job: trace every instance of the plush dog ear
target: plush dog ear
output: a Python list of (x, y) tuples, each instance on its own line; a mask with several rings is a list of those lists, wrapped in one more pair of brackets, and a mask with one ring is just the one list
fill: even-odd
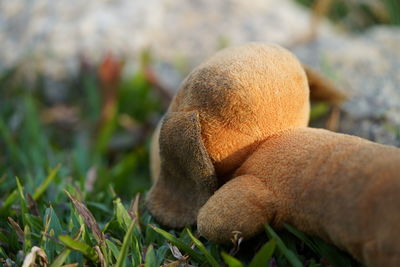
[(169, 112), (164, 118), (161, 127), (159, 139), (160, 162), (161, 166), (159, 176), (149, 193), (147, 197), (147, 205), (150, 211), (157, 220), (161, 223), (171, 227), (182, 227), (188, 225), (194, 224), (199, 210), (209, 198), (217, 189), (218, 185), (214, 167), (204, 146), (201, 135), (201, 126), (199, 120), (199, 114), (195, 111), (189, 112)]
[(322, 101), (327, 102), (333, 104), (339, 104), (344, 101), (347, 97), (345, 93), (334, 85), (330, 80), (325, 77), (320, 73), (309, 66), (303, 64), (304, 69), (307, 77), (310, 89), (310, 96), (311, 100), (316, 101)]

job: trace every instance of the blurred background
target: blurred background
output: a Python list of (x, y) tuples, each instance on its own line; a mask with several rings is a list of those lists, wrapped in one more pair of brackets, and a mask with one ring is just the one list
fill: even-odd
[[(182, 80), (192, 68), (221, 48), (251, 41), (275, 42), (291, 50), (304, 62), (323, 72), (348, 94), (349, 98), (332, 118), (330, 105), (318, 102), (313, 106), (312, 123), (323, 128), (328, 122), (335, 130), (360, 136), (382, 143), (400, 145), (400, 2), (396, 0), (244, 0), (198, 0), (194, 1), (172, 0), (57, 0), (0, 0), (0, 165), (1, 193), (9, 192), (15, 185), (14, 176), (24, 177), (28, 192), (44, 182), (49, 168), (61, 164), (60, 173), (50, 187), (63, 188), (67, 185), (73, 185), (85, 190), (88, 195), (95, 191), (97, 202), (106, 197), (110, 183), (119, 196), (130, 198), (137, 192), (145, 191), (150, 185), (148, 167), (148, 142), (153, 129)], [(56, 202), (59, 195), (49, 190), (48, 199)]]

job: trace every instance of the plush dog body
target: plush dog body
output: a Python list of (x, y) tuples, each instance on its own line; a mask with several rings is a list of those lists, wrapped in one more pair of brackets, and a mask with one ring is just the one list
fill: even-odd
[(147, 202), (150, 211), (161, 223), (175, 228), (196, 223), (201, 234), (214, 241), (225, 242), (231, 238), (233, 231), (240, 231), (245, 238), (253, 236), (262, 230), (265, 222), (279, 228), (285, 221), (310, 234), (317, 235), (348, 251), (359, 260), (371, 266), (395, 266), (400, 264), (400, 187), (400, 149), (376, 144), (360, 138), (307, 127), (309, 114), (309, 96), (311, 87), (317, 98), (329, 97), (335, 103), (341, 98), (330, 83), (311, 70), (305, 69), (291, 53), (275, 45), (259, 44), (251, 44), (223, 50), (197, 68), (186, 78), (154, 135), (152, 150), (152, 172), (155, 183), (148, 195)]

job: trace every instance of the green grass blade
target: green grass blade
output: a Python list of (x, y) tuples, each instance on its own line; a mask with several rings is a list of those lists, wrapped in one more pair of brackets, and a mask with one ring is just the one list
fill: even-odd
[(62, 266), (67, 259), (71, 251), (71, 250), (67, 248), (63, 250), (52, 263), (50, 266), (51, 267), (58, 267)]
[(158, 267), (157, 264), (156, 256), (152, 245), (151, 244), (148, 248), (146, 253), (145, 264), (144, 266), (147, 267)]
[(120, 252), (116, 245), (110, 240), (106, 239), (106, 244), (111, 251), (111, 253), (117, 261), (118, 258), (118, 254), (119, 256)]
[(32, 248), (32, 244), (31, 231), (29, 226), (27, 225), (25, 225), (24, 230), (24, 251), (27, 252)]
[(16, 190), (14, 190), (5, 200), (3, 203), (2, 207), (0, 209), (0, 215), (4, 216), (8, 213), (11, 206), (16, 200), (18, 197), (18, 191)]
[(209, 266), (217, 267), (221, 265), (217, 262), (217, 261), (210, 253), (206, 248), (201, 241), (194, 237), (190, 230), (188, 229), (187, 228), (187, 232), (194, 243), (198, 248), (205, 256), (207, 260), (207, 262), (211, 265)]
[(98, 262), (98, 258), (95, 250), (91, 247), (85, 243), (81, 241), (75, 240), (69, 236), (63, 235), (61, 235), (58, 237), (61, 242), (69, 248), (80, 252), (86, 257), (92, 261), (92, 262), (96, 263)]
[(307, 235), (288, 224), (284, 224), (284, 226), (287, 230), (298, 238), (302, 241), (313, 251), (318, 254), (320, 254), (320, 252), (318, 248), (314, 243)]
[(8, 242), (8, 238), (4, 233), (0, 232), (0, 242), (7, 244)]
[(115, 267), (120, 267), (125, 266), (125, 262), (128, 251), (129, 244), (131, 240), (132, 233), (136, 222), (133, 219), (124, 237), (122, 246), (119, 254), (117, 260)]
[(304, 265), (301, 262), (293, 252), (294, 251), (289, 250), (284, 243), (271, 227), (269, 225), (265, 225), (267, 234), (270, 238), (274, 238), (276, 241), (276, 245), (291, 265), (295, 267), (300, 267)]
[(3, 143), (6, 145), (6, 149), (8, 149), (10, 153), (10, 159), (15, 162), (18, 162), (21, 154), (21, 152), (18, 148), (14, 140), (13, 139), (12, 135), (9, 130), (8, 127), (1, 116), (0, 117), (0, 136), (3, 141), (4, 139)]
[(25, 214), (26, 213), (28, 212), (27, 205), (26, 206), (26, 201), (24, 193), (24, 189), (18, 177), (16, 177), (17, 189), (20, 197), (21, 205), (21, 212)]
[(17, 176), (16, 178), (17, 188), (19, 193), (21, 210), (22, 220), (24, 225), (28, 224), (27, 223), (27, 220), (25, 215), (28, 214), (28, 210), (23, 187), (20, 182)]
[(222, 257), (224, 261), (228, 266), (229, 267), (244, 267), (244, 266), (239, 260), (228, 254), (222, 251), (221, 254)]
[(115, 209), (115, 213), (117, 220), (120, 225), (122, 229), (127, 230), (132, 221), (131, 217), (130, 217), (128, 212), (125, 208), (120, 199), (121, 198), (116, 198), (118, 199), (114, 200)]
[(48, 230), (54, 229), (55, 234), (57, 236), (63, 233), (63, 228), (61, 224), (60, 219), (57, 215), (53, 207), (51, 206), (45, 210), (45, 218), (47, 218), (49, 219), (48, 224)]
[(4, 257), (2, 258), (7, 259), (8, 257), (6, 253), (5, 252), (1, 246), (0, 249), (0, 257)]
[(272, 256), (274, 252), (276, 247), (276, 242), (273, 238), (270, 240), (265, 244), (263, 246), (256, 254), (251, 261), (249, 265), (249, 267), (267, 266), (269, 261)]
[(47, 177), (44, 181), (35, 191), (33, 195), (33, 198), (36, 202), (40, 197), (45, 191), (51, 182), (53, 181), (57, 174), (61, 166), (59, 163), (55, 168), (52, 169)]
[(118, 103), (115, 103), (109, 110), (109, 118), (105, 121), (104, 121), (102, 126), (98, 133), (98, 135), (95, 142), (95, 156), (100, 156), (104, 154), (107, 149), (107, 147), (114, 132), (117, 126), (117, 122), (116, 118), (118, 111)]
[(161, 235), (166, 239), (172, 243), (181, 250), (188, 254), (189, 255), (195, 260), (199, 262), (204, 262), (205, 260), (205, 258), (200, 254), (195, 251), (188, 245), (187, 245), (171, 234), (153, 225), (150, 225), (151, 228), (155, 231)]

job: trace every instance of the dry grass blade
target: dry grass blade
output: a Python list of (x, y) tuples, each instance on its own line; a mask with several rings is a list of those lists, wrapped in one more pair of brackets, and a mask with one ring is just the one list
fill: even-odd
[(137, 226), (140, 232), (142, 231), (139, 221), (139, 209), (140, 193), (136, 194), (135, 198), (131, 203), (130, 207), (128, 211), (128, 213), (132, 219), (137, 221)]
[(95, 246), (95, 249), (97, 253), (101, 266), (102, 267), (106, 267), (107, 265), (107, 264), (104, 257), (103, 253), (102, 253), (100, 248), (99, 246)]
[(238, 231), (233, 231), (233, 236), (231, 240), (231, 241), (233, 244), (233, 248), (230, 250), (229, 255), (233, 256), (238, 252), (240, 248), (240, 244), (242, 243), (243, 239), (241, 236), (242, 233)]
[(163, 267), (176, 267), (185, 266), (179, 261), (180, 260), (176, 261), (165, 263), (161, 266)]
[(78, 185), (74, 184), (73, 187), (75, 189), (74, 193), (75, 192), (74, 198), (81, 202), (85, 201), (84, 200), (84, 196)]
[(186, 260), (187, 258), (187, 256), (184, 256), (177, 247), (173, 245), (168, 242), (169, 243), (167, 243), (170, 250), (172, 254), (176, 259), (181, 260)]
[(150, 227), (155, 231), (179, 248), (179, 249), (183, 251), (189, 255), (196, 261), (200, 262), (204, 262), (205, 261), (205, 257), (201, 254), (196, 251), (191, 247), (181, 240), (176, 237), (172, 234), (162, 229), (150, 224), (149, 227)]
[(100, 229), (93, 215), (92, 214), (83, 203), (76, 199), (72, 196), (66, 191), (65, 192), (79, 213), (83, 218), (85, 222), (85, 223), (91, 230), (98, 244), (102, 245), (105, 243), (105, 239), (104, 235)]
[(340, 119), (340, 108), (336, 106), (333, 106), (328, 118), (327, 119), (325, 128), (331, 131), (338, 131), (339, 127)]
[(330, 104), (339, 105), (349, 98), (351, 96), (347, 94), (349, 93), (345, 93), (343, 89), (339, 88), (331, 79), (324, 78), (324, 74), (317, 70), (303, 63), (302, 65), (306, 73), (310, 89), (310, 99), (313, 101), (320, 101), (325, 102)]
[(79, 112), (78, 108), (74, 107), (70, 107), (65, 105), (56, 105), (56, 106), (49, 108), (43, 110), (40, 115), (43, 122), (47, 124), (52, 123), (56, 123), (65, 127), (67, 126), (71, 126), (76, 125), (79, 121)]
[(86, 175), (85, 184), (85, 188), (87, 192), (92, 192), (94, 187), (94, 185), (96, 181), (98, 176), (97, 175), (97, 170), (96, 166), (91, 166)]
[(178, 261), (168, 261), (166, 262), (162, 265), (160, 266), (165, 267), (194, 267), (194, 266), (180, 260), (176, 260)]
[(42, 241), (44, 241), (49, 238), (50, 238), (49, 231), (50, 224), (51, 222), (51, 218), (53, 210), (54, 209), (50, 209), (50, 211), (48, 215), (46, 215), (44, 222), (44, 228), (42, 232)]
[[(171, 260), (167, 260), (163, 263), (162, 267), (195, 267), (195, 266), (188, 263), (187, 259), (183, 259), (181, 260), (177, 260), (175, 261)], [(207, 266), (206, 264), (205, 266)]]
[(17, 235), (20, 242), (24, 242), (24, 232), (16, 221), (15, 221), (10, 217), (8, 217), (8, 220), (11, 225), (14, 229)]
[(38, 259), (40, 266), (47, 267), (48, 265), (48, 259), (46, 254), (44, 250), (36, 246), (34, 246), (33, 248), (32, 246), (31, 252), (27, 254), (24, 260), (22, 267), (33, 267), (37, 266), (36, 261)]
[(27, 194), (28, 206), (28, 208), (31, 214), (38, 217), (40, 216), (39, 213), (39, 212), (36, 201), (33, 198), (30, 194)]

